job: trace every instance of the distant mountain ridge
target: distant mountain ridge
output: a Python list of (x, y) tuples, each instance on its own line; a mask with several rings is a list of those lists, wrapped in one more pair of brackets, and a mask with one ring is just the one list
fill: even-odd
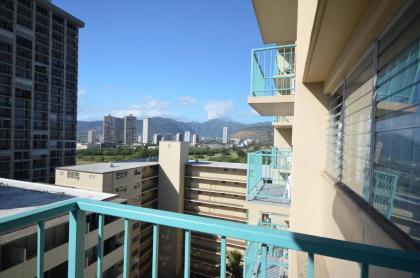
[[(268, 130), (272, 131), (271, 122), (263, 122), (252, 124), (247, 124), (231, 121), (219, 119), (215, 119), (200, 123), (201, 122), (183, 122), (168, 118), (156, 117), (150, 118), (149, 127), (149, 131), (150, 135), (157, 134), (169, 134), (174, 135), (179, 132), (192, 131), (190, 132), (199, 134), (201, 137), (218, 138), (222, 138), (222, 130), (224, 126), (228, 126), (228, 132), (230, 137), (239, 131), (246, 129), (251, 131), (255, 128), (260, 130), (264, 130), (264, 138)], [(78, 138), (85, 137), (89, 129), (94, 129), (98, 134), (102, 134), (102, 121), (78, 121), (77, 130), (77, 134)], [(141, 133), (143, 124), (141, 120), (137, 120), (137, 127), (138, 133)]]

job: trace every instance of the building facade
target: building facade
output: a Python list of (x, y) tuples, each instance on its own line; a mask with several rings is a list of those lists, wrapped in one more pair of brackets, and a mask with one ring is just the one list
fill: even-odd
[[(152, 208), (157, 208), (158, 174), (158, 164), (153, 162), (118, 162), (114, 163), (103, 163), (57, 168), (56, 179), (56, 185), (75, 188), (97, 192), (101, 192), (117, 194), (121, 198), (125, 199), (127, 204), (141, 207)], [(141, 223), (130, 223), (130, 235), (131, 241), (129, 253), (130, 255), (130, 272), (129, 277), (144, 277), (149, 275), (151, 264), (152, 246), (151, 242), (152, 228), (151, 224)]]
[(192, 145), (194, 146), (198, 145), (200, 140), (198, 139), (200, 139), (198, 134), (193, 134), (192, 139)]
[[(0, 217), (8, 216), (42, 206), (76, 197), (118, 203), (125, 203), (124, 199), (117, 198), (115, 194), (109, 194), (69, 188), (65, 188), (49, 185), (5, 179), (1, 179), (0, 200), (3, 205), (8, 204), (8, 208), (0, 211)], [(23, 229), (0, 235), (0, 277), (12, 277), (31, 278), (36, 276), (36, 260), (37, 256), (36, 243), (36, 226), (30, 226)], [(65, 215), (45, 222), (45, 252), (44, 277), (67, 277), (68, 219)], [(105, 219), (104, 228), (106, 232), (104, 250), (104, 263), (103, 267), (104, 277), (114, 277), (122, 273), (122, 254), (124, 234), (122, 219), (110, 218)], [(85, 273), (87, 277), (94, 277), (96, 273), (96, 251), (98, 219), (97, 214), (89, 214), (86, 218), (87, 222), (86, 241), (86, 260)]]
[(92, 129), (88, 131), (87, 139), (87, 143), (89, 144), (93, 144), (96, 143), (96, 137), (95, 130)]
[(48, 1), (17, 1), (7, 0), (0, 3), (2, 13), (0, 17), (0, 79), (1, 104), (0, 123), (0, 176), (14, 179), (50, 182), (54, 180), (54, 166), (71, 165), (75, 163), (77, 108), (78, 46), (78, 29), (84, 26), (83, 22), (57, 7)]
[(154, 133), (152, 142), (154, 145), (158, 145), (160, 141), (164, 140), (163, 139), (163, 136), (160, 134), (155, 134)]
[(184, 138), (183, 138), (185, 142), (191, 143), (192, 139), (192, 133), (189, 131), (185, 131), (184, 134)]
[[(417, 165), (420, 156), (417, 147), (417, 107), (419, 72), (420, 4), (416, 1), (314, 1), (310, 0), (294, 1), (264, 1), (254, 0), (253, 3), (263, 41), (273, 46), (252, 50), (251, 95), (247, 101), (261, 116), (274, 116), (274, 148), (292, 151), (291, 170), (291, 181), (290, 229), (296, 232), (404, 250), (420, 250), (418, 233), (420, 226), (416, 217), (420, 208), (419, 184), (417, 180)], [(318, 256), (315, 261), (315, 277), (355, 277), (361, 275), (362, 270), (359, 264)], [(299, 277), (307, 271), (300, 254), (291, 251), (289, 255), (289, 277)], [(394, 277), (407, 275), (387, 269), (370, 268), (368, 277)]]
[(227, 144), (228, 142), (228, 127), (223, 127), (222, 142), (223, 144)]
[(137, 119), (136, 117), (130, 114), (129, 116), (125, 116), (123, 119), (124, 123), (124, 142), (122, 142), (126, 145), (131, 145), (137, 142), (137, 129), (136, 125)]
[[(247, 165), (238, 163), (208, 162), (190, 162), (185, 165), (184, 198), (184, 213), (189, 214), (228, 220), (240, 223), (248, 223), (248, 210), (245, 205), (246, 201), (246, 189)], [(215, 237), (200, 233), (192, 233), (191, 248), (191, 273), (203, 277), (216, 277), (220, 272), (219, 258), (218, 254), (220, 251), (220, 237)], [(243, 257), (246, 247), (245, 241), (227, 239), (227, 252), (238, 251)]]
[(176, 133), (175, 137), (175, 141), (180, 142), (180, 141), (184, 141), (184, 134), (182, 133), (178, 133), (180, 132)]
[(149, 123), (150, 119), (148, 118), (144, 118), (143, 120), (143, 124), (142, 143), (146, 145), (149, 143)]
[(104, 117), (103, 122), (103, 143), (108, 144), (123, 144), (124, 142), (124, 123), (125, 125), (124, 119), (109, 115)]

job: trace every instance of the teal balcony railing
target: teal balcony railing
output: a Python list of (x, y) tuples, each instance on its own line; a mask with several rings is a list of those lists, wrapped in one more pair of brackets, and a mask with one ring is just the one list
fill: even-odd
[(184, 231), (184, 277), (190, 277), (190, 242), (191, 232), (197, 232), (220, 236), (221, 240), (220, 263), (220, 277), (226, 277), (226, 237), (255, 243), (259, 245), (258, 251), (261, 264), (259, 277), (267, 277), (269, 246), (305, 252), (308, 254), (307, 273), (310, 278), (314, 277), (314, 254), (360, 263), (362, 278), (367, 278), (369, 274), (369, 266), (373, 265), (413, 273), (420, 273), (420, 253), (414, 252), (397, 250), (297, 233), (209, 218), (107, 202), (76, 198), (48, 205), (18, 214), (0, 218), (0, 235), (5, 234), (9, 232), (33, 225), (37, 225), (37, 243), (36, 276), (39, 278), (44, 276), (44, 241), (45, 233), (44, 224), (47, 220), (67, 214), (69, 215), (68, 262), (68, 277), (84, 278), (86, 217), (86, 213), (97, 213), (99, 219), (97, 251), (97, 277), (102, 277), (104, 220), (105, 215), (124, 219), (123, 277), (128, 277), (128, 271), (130, 234), (129, 221), (139, 221), (153, 224), (152, 257), (152, 278), (158, 277), (159, 226), (166, 226)]
[[(267, 260), (265, 272), (267, 277), (273, 277), (284, 278), (288, 277), (288, 250), (284, 248), (276, 246), (268, 246), (267, 255)], [(256, 242), (248, 242), (247, 247), (245, 253), (245, 260), (244, 277), (247, 278), (261, 277), (262, 269), (262, 250), (263, 246)], [(288, 230), (288, 227), (283, 225), (269, 223), (264, 221), (260, 221), (257, 226), (266, 227), (275, 230), (281, 230), (285, 231)]]
[(260, 151), (249, 153), (248, 154), (247, 185), (247, 201), (257, 200), (271, 202), (290, 203), (290, 186), (291, 188), (290, 174), (292, 155), (292, 149), (280, 149), (274, 148), (269, 151)]
[(251, 96), (265, 96), (286, 95), (295, 94), (295, 45), (292, 44), (256, 49), (252, 49), (251, 61), (252, 59), (251, 70)]

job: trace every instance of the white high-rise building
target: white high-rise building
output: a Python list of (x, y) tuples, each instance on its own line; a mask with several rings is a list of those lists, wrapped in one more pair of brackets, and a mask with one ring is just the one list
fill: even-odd
[(223, 127), (223, 144), (227, 144), (228, 142), (228, 127), (224, 126), (226, 127)]
[(192, 139), (192, 145), (194, 146), (198, 144), (199, 144), (199, 135), (197, 134), (193, 134)]
[(95, 131), (93, 129), (89, 129), (91, 130), (88, 130), (87, 141), (88, 144), (94, 144), (95, 142)]
[(142, 143), (142, 135), (138, 135), (137, 139), (137, 143)]
[(149, 130), (149, 118), (144, 118), (143, 121), (143, 126), (142, 143), (144, 144), (148, 144), (149, 142), (148, 138), (149, 134), (148, 136)]
[(187, 142), (191, 143), (192, 137), (191, 139), (191, 135), (192, 135), (190, 131), (185, 131), (184, 136), (184, 141)]

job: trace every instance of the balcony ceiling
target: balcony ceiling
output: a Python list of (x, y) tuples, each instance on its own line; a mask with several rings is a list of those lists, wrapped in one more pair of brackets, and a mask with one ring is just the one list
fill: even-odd
[(276, 96), (259, 96), (255, 97), (255, 96), (248, 97), (248, 104), (256, 111), (262, 116), (272, 116), (277, 115), (290, 116), (294, 116), (294, 95), (278, 95)]
[(328, 94), (332, 92), (344, 78), (372, 43), (379, 36), (396, 12), (401, 8), (402, 0), (353, 0), (349, 1), (319, 0), (316, 11), (304, 73), (303, 81), (307, 83), (320, 82), (324, 82), (324, 92)]
[(254, 9), (262, 36), (263, 42), (267, 44), (272, 43), (284, 43), (296, 41), (297, 25), (297, 0), (253, 0)]

